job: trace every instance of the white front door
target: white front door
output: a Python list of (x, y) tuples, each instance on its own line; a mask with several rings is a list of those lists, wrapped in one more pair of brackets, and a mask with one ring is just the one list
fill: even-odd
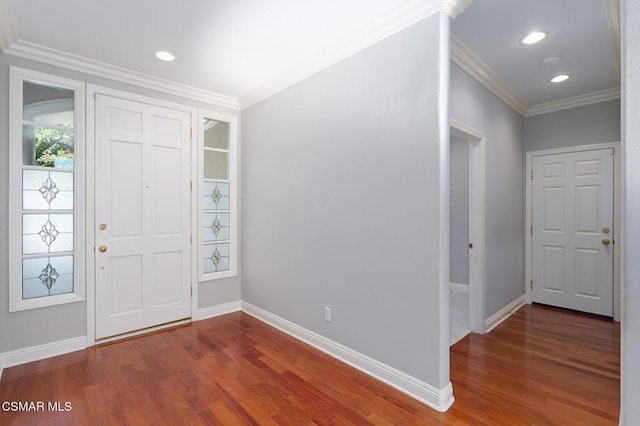
[(95, 200), (96, 252), (96, 338), (100, 339), (191, 317), (190, 278), (190, 117), (188, 113), (96, 94)]
[(613, 310), (613, 149), (602, 149), (590, 151), (533, 156), (532, 246), (532, 301), (612, 317)]

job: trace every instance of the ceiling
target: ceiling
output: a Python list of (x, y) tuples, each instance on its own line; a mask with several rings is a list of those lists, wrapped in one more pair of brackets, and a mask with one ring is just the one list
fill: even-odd
[[(76, 0), (8, 0), (18, 39), (38, 44), (202, 89), (238, 98), (295, 65), (310, 55), (344, 38), (368, 22), (386, 13), (405, 0), (187, 0), (118, 0), (98, 1)], [(153, 54), (159, 50), (167, 50), (175, 54), (176, 60), (170, 63), (160, 62)]]
[[(344, 40), (381, 17), (395, 13), (407, 3), (418, 4), (419, 0), (192, 0), (181, 2), (173, 0), (120, 0), (98, 1), (76, 0), (0, 0), (8, 4), (15, 38), (22, 43), (39, 45), (201, 89), (236, 98), (240, 98)], [(485, 62), (528, 106), (613, 88), (619, 86), (611, 38), (603, 3), (611, 0), (476, 0), (474, 4), (452, 22), (452, 33)], [(536, 46), (521, 46), (518, 39), (534, 28), (548, 31), (548, 37)], [(571, 80), (559, 85), (551, 85), (547, 79), (557, 71), (572, 74)], [(153, 56), (156, 50), (169, 50), (177, 57), (174, 62), (161, 62)], [(558, 65), (551, 67), (541, 66), (541, 60), (559, 54), (562, 58)]]
[[(612, 38), (609, 28), (605, 6), (608, 0), (475, 0), (475, 4), (454, 20), (451, 25), (452, 33), (478, 56), (515, 92), (530, 106), (619, 87), (619, 72), (616, 67)], [(545, 39), (535, 45), (522, 45), (519, 40), (531, 31), (544, 31), (548, 34)], [(553, 84), (548, 81), (552, 76), (565, 73), (572, 76), (565, 83)], [(553, 56), (562, 57), (557, 65), (542, 65), (543, 60)]]

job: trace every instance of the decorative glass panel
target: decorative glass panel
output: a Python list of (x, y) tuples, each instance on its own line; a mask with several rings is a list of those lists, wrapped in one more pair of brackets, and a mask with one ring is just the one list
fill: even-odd
[(218, 244), (204, 245), (203, 249), (204, 261), (204, 273), (209, 273), (225, 271), (229, 270), (229, 243), (222, 244)]
[(23, 210), (71, 210), (74, 208), (73, 203), (73, 173), (46, 171), (48, 170), (23, 170)]
[(215, 179), (226, 180), (229, 178), (228, 171), (228, 160), (229, 154), (224, 152), (210, 151), (204, 150), (204, 179)]
[(204, 146), (208, 148), (213, 148), (227, 150), (229, 149), (229, 123), (221, 122), (211, 119), (204, 119)]
[(30, 125), (23, 125), (23, 164), (30, 166), (52, 167), (69, 169), (73, 169), (74, 151), (74, 131), (60, 128), (36, 126)]
[(23, 254), (48, 253), (73, 251), (73, 214), (25, 214), (23, 217)]
[(22, 299), (28, 299), (70, 293), (74, 292), (73, 283), (73, 256), (62, 256), (60, 257), (49, 257), (30, 259), (23, 259), (23, 274)]
[(230, 198), (229, 195), (230, 184), (222, 182), (204, 182), (204, 201), (203, 206), (204, 210), (228, 210)]
[(78, 228), (78, 218), (83, 217), (84, 194), (78, 192), (75, 172), (81, 164), (84, 132), (76, 133), (77, 126), (84, 123), (85, 83), (16, 67), (9, 67), (11, 86), (9, 119), (12, 138), (9, 142), (10, 182), (9, 223), (15, 224), (10, 228), (9, 245), (11, 251), (9, 273), (9, 308), (11, 312), (83, 300), (83, 282), (74, 283), (76, 268), (84, 263), (84, 254), (81, 247), (83, 229)]
[(225, 241), (229, 240), (229, 213), (204, 213), (204, 228), (203, 239), (205, 243), (219, 241)]
[(207, 111), (200, 111), (199, 116), (200, 125), (199, 132), (199, 153), (200, 159), (199, 176), (200, 180), (199, 245), (198, 253), (199, 261), (199, 281), (235, 276), (237, 265), (237, 232), (235, 225), (237, 218), (237, 188), (236, 184), (237, 172), (236, 164), (231, 162), (236, 160), (237, 139), (237, 118)]

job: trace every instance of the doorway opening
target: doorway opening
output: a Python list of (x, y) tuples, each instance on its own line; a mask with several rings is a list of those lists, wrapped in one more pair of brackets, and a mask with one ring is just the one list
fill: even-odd
[(485, 158), (485, 138), (482, 133), (458, 121), (450, 120), (450, 171), (451, 175), (450, 190), (450, 346), (470, 332), (485, 333), (485, 174), (484, 170)]

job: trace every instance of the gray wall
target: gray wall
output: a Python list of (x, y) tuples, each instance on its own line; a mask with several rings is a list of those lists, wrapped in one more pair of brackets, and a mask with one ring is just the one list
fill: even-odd
[(450, 282), (469, 285), (469, 251), (468, 247), (469, 239), (469, 141), (452, 134), (450, 148), (450, 246), (449, 250), (450, 256)]
[[(9, 313), (8, 244), (8, 205), (0, 209), (0, 354), (6, 352), (52, 342), (86, 335), (86, 303), (82, 302)], [(129, 92), (230, 114), (239, 113), (178, 97), (104, 79), (0, 53), (0, 199), (8, 200), (8, 160), (9, 146), (8, 142), (9, 114), (9, 66), (13, 65), (42, 72), (53, 74)], [(240, 299), (240, 277), (200, 284), (198, 306), (205, 307), (220, 304)]]
[(525, 152), (591, 144), (620, 141), (620, 100), (613, 100), (580, 107), (524, 118), (523, 136)]
[(524, 211), (523, 180), (524, 170), (522, 136), (523, 118), (459, 68), (452, 64), (451, 73), (451, 118), (461, 122), (483, 133), (486, 139), (485, 186), (486, 223), (485, 230), (486, 288), (486, 317), (489, 317), (525, 293), (524, 284)]
[[(242, 113), (243, 151), (243, 300), (398, 369), (442, 389), (448, 382), (448, 356), (441, 357), (440, 313), (439, 264), (440, 205), (439, 201), (438, 50), (440, 24), (436, 15), (414, 25), (248, 109)], [(323, 320), (324, 306), (333, 308), (333, 322)]]
[(640, 277), (640, 203), (640, 29), (640, 2), (636, 0), (623, 0), (621, 7), (622, 13), (622, 45), (623, 68), (622, 76), (623, 108), (623, 155), (625, 188), (623, 190), (623, 202), (626, 206), (623, 215), (625, 238), (623, 250), (622, 318), (621, 385), (621, 425), (637, 425), (640, 415), (640, 351)]

